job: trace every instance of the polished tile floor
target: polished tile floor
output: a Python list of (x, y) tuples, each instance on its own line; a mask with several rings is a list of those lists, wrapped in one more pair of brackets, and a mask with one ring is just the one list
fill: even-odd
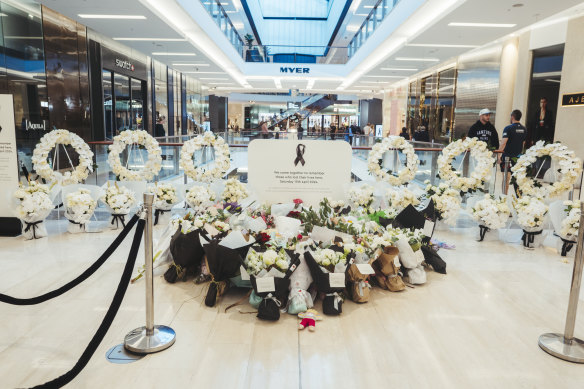
[[(474, 242), (470, 228), (437, 232), (437, 238), (456, 245), (454, 250), (440, 250), (448, 265), (448, 275), (428, 273), (428, 284), (397, 294), (375, 289), (370, 302), (362, 305), (346, 302), (341, 317), (324, 317), (314, 333), (297, 331), (297, 318), (285, 313), (277, 324), (258, 321), (247, 303), (224, 314), (224, 308), (244, 295), (244, 291), (231, 291), (214, 309), (203, 306), (204, 286), (196, 286), (191, 282), (169, 285), (160, 276), (156, 276), (156, 323), (169, 325), (177, 331), (177, 342), (169, 349), (127, 365), (113, 364), (105, 359), (106, 350), (122, 342), (126, 332), (144, 324), (144, 283), (132, 284), (111, 329), (86, 368), (68, 388), (357, 388), (582, 388), (584, 384), (584, 366), (558, 360), (540, 350), (536, 341), (541, 333), (563, 331), (573, 260), (565, 263), (553, 248), (554, 242), (548, 238), (548, 247), (527, 252), (518, 243)], [(130, 240), (90, 279), (66, 295), (38, 306), (18, 307), (0, 304), (0, 388), (29, 387), (57, 377), (73, 366), (97, 328), (110, 302), (128, 252)], [(87, 267), (113, 239), (115, 232), (75, 235), (63, 234), (66, 222), (51, 220), (48, 238), (26, 242), (18, 238), (0, 238), (0, 291), (15, 296), (33, 296), (54, 288), (73, 278)], [(584, 304), (582, 300), (575, 333), (584, 339)], [(504, 235), (509, 241), (517, 237), (517, 230)]]

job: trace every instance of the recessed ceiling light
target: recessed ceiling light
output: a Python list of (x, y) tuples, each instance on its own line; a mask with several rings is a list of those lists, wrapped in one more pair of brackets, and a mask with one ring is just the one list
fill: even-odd
[(86, 19), (146, 19), (146, 17), (142, 15), (133, 15), (111, 14), (78, 14), (79, 17)]
[(186, 41), (186, 39), (182, 38), (134, 38), (126, 37), (128, 38), (120, 37), (116, 37), (118, 38), (113, 38), (113, 40), (120, 41), (160, 41), (173, 42)]
[(476, 27), (497, 28), (511, 28), (516, 26), (516, 24), (493, 23), (478, 23), (456, 22), (452, 22), (448, 24), (448, 26), (459, 27)]
[(152, 55), (163, 56), (196, 56), (196, 54), (194, 53), (176, 52), (153, 52)]
[(174, 63), (171, 65), (176, 66), (194, 66), (207, 67), (211, 65), (207, 63)]
[(396, 57), (395, 60), (400, 61), (410, 61), (429, 62), (438, 62), (441, 60), (437, 58), (425, 58), (405, 57)]
[(234, 85), (234, 83), (232, 82), (211, 82), (207, 84), (211, 85)]
[(384, 75), (367, 75), (363, 77), (374, 78), (403, 78), (407, 76), (402, 76)]
[(365, 5), (364, 8), (371, 9), (375, 7), (371, 5)]
[(417, 71), (420, 69), (412, 68), (387, 68), (383, 67), (385, 68), (381, 68), (381, 70), (388, 71)]
[(353, 14), (356, 16), (369, 16), (369, 14)]
[(413, 44), (408, 44), (405, 46), (418, 47), (427, 47), (446, 48), (473, 48), (480, 47), (477, 45), (471, 45), (451, 44), (429, 44), (411, 43)]
[(210, 77), (206, 78), (200, 78), (200, 80), (228, 80), (228, 78), (214, 77)]

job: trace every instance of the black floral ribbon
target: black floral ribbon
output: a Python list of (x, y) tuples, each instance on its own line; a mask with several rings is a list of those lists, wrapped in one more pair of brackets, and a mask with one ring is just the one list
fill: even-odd
[(154, 215), (155, 216), (154, 225), (158, 225), (159, 216), (163, 214), (163, 213), (170, 212), (170, 210), (156, 209)]
[(487, 232), (491, 230), (487, 227), (482, 225), (479, 225), (480, 231), (480, 237), (479, 242), (482, 242), (484, 239)]
[(24, 222), (26, 225), (24, 232), (28, 232), (31, 228), (32, 226), (33, 238), (36, 239), (37, 239), (36, 234), (37, 225), (43, 222), (43, 220), (39, 221), (33, 222), (32, 223)]
[(124, 228), (126, 227), (125, 220), (125, 215), (121, 214), (112, 214), (112, 218), (111, 225), (114, 225), (115, 222), (117, 227), (118, 226), (120, 222), (122, 224)]
[(524, 235), (523, 233), (522, 239), (524, 247), (529, 247), (529, 244), (533, 244), (534, 243), (535, 235), (539, 235), (542, 234), (543, 230), (542, 230), (535, 232), (528, 232), (524, 230), (523, 231)]
[(561, 238), (560, 238), (562, 241), (563, 242), (561, 252), (561, 256), (567, 256), (567, 254), (573, 247), (576, 242), (575, 241), (571, 241)]
[(297, 155), (295, 161), (294, 160), (294, 164), (296, 167), (298, 163), (301, 163), (303, 167), (305, 165), (305, 161), (303, 157), (303, 154), (304, 156), (306, 146), (303, 144), (298, 144), (296, 150)]

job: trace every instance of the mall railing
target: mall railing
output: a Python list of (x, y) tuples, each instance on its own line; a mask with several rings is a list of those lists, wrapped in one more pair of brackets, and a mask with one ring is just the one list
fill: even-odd
[[(166, 137), (164, 142), (160, 142), (163, 160), (161, 171), (155, 180), (162, 181), (166, 180), (181, 183), (186, 183), (192, 180), (187, 179), (179, 165), (180, 155), (180, 149), (187, 136)], [(437, 162), (443, 145), (429, 143), (415, 142), (414, 147), (419, 160), (419, 167), (413, 182), (421, 187), (425, 187), (425, 181), (429, 180), (433, 185), (438, 185), (441, 181), (437, 176)], [(354, 181), (373, 179), (368, 173), (367, 164), (368, 153), (375, 142), (375, 137), (363, 136), (353, 137), (352, 152), (353, 157), (352, 170), (352, 176)], [(89, 142), (96, 156), (96, 168), (93, 174), (88, 178), (87, 183), (102, 185), (109, 180), (115, 180), (115, 176), (111, 171), (107, 161), (109, 141)], [(227, 176), (239, 176), (242, 181), (247, 181), (247, 149), (249, 142), (254, 139), (233, 139), (228, 137), (232, 164)], [(124, 153), (120, 156), (122, 163), (133, 169), (140, 169), (147, 159), (147, 152), (142, 149), (134, 149), (131, 155)], [(384, 156), (384, 168), (399, 172), (405, 165), (405, 157), (402, 153), (392, 149)], [(195, 153), (194, 158), (199, 166), (212, 166), (214, 159), (214, 153), (212, 148), (204, 148)], [(468, 155), (464, 161), (462, 155), (455, 159), (453, 166), (461, 171), (465, 177), (474, 169), (474, 160), (470, 159)], [(487, 185), (487, 192), (492, 193), (499, 189), (496, 185), (498, 164), (493, 169), (493, 178)], [(280, 139), (298, 139), (298, 134), (291, 132), (282, 132)], [(307, 135), (301, 139), (316, 139)], [(344, 141), (343, 137), (334, 141)]]
[[(349, 58), (347, 46), (311, 46), (289, 45), (256, 45), (250, 44), (245, 47), (245, 55), (244, 60), (247, 62), (263, 62), (289, 64), (291, 63), (298, 64), (346, 64)], [(291, 73), (299, 76), (304, 75), (302, 66), (291, 68), (284, 67), (283, 73)]]
[(220, 3), (215, 0), (200, 0), (203, 6), (228, 39), (239, 54), (244, 58), (244, 42), (237, 30), (233, 25), (225, 10)]
[(378, 0), (377, 4), (373, 8), (367, 17), (359, 28), (349, 44), (347, 54), (350, 59), (358, 50), (373, 33), (382, 22), (386, 16), (390, 14), (400, 0)]

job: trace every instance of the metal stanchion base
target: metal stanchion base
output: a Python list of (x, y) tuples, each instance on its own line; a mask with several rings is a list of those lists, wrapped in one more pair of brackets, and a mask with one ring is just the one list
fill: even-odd
[(576, 338), (572, 340), (571, 344), (567, 344), (564, 339), (564, 334), (548, 333), (540, 336), (539, 339), (539, 346), (545, 351), (551, 355), (564, 360), (576, 363), (584, 363), (584, 341)]
[(176, 337), (175, 331), (169, 327), (161, 325), (155, 325), (154, 330), (152, 335), (146, 335), (146, 327), (141, 327), (134, 330), (127, 334), (124, 340), (124, 347), (129, 351), (140, 354), (146, 354), (158, 352), (168, 348), (174, 344)]

